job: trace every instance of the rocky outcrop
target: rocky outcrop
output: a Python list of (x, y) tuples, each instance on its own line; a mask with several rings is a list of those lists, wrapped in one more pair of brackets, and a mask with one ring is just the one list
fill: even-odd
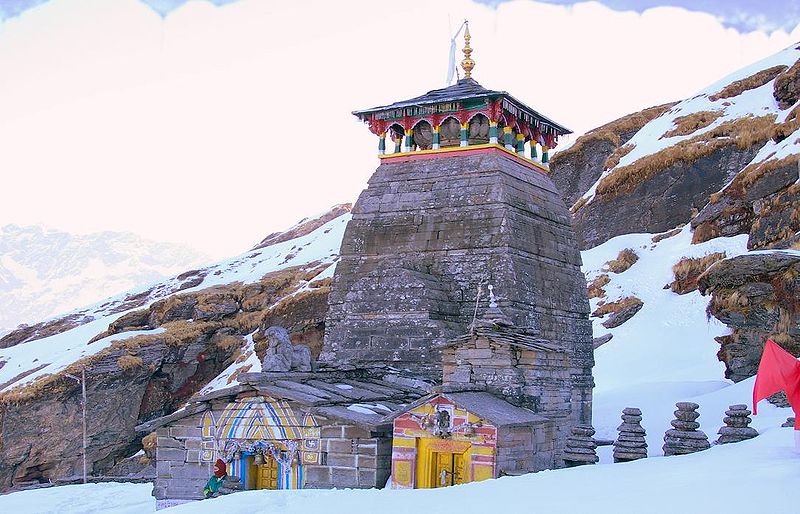
[(715, 338), (721, 346), (718, 356), (726, 365), (726, 377), (737, 382), (754, 375), (757, 371), (765, 341), (770, 337), (795, 356), (800, 356), (800, 251), (772, 251), (767, 253), (748, 254), (726, 259), (715, 264), (699, 277), (698, 284), (701, 293), (713, 295), (708, 307), (708, 312), (731, 328), (731, 334)]
[(773, 89), (773, 96), (778, 103), (781, 109), (787, 109), (796, 103), (800, 97), (800, 61), (796, 61), (793, 65), (778, 76), (775, 81)]
[(698, 159), (681, 159), (661, 168), (646, 179), (634, 176), (627, 179), (624, 194), (611, 189), (604, 193), (599, 191), (592, 201), (574, 212), (573, 217), (577, 236), (582, 248), (591, 248), (618, 235), (640, 232), (656, 233), (666, 231), (691, 220), (694, 212), (698, 211), (706, 205), (710, 196), (728, 183), (732, 177), (750, 162), (759, 150), (761, 145), (755, 144), (744, 150), (734, 145), (723, 146)]
[[(288, 328), (293, 339), (321, 340), (330, 281), (315, 281), (314, 277), (329, 265), (313, 263), (270, 273), (252, 285), (235, 283), (172, 296), (156, 302), (147, 308), (125, 314), (94, 339), (127, 331), (160, 328), (163, 332), (120, 340), (98, 353), (71, 365), (65, 372), (78, 376), (85, 368), (87, 387), (87, 429), (89, 444), (87, 455), (90, 473), (101, 474), (141, 447), (141, 440), (133, 429), (136, 425), (173, 412), (238, 358), (245, 334), (264, 333), (269, 326), (278, 323)], [(19, 483), (53, 480), (80, 474), (81, 469), (81, 421), (80, 386), (63, 373), (43, 377), (29, 385), (0, 394), (0, 491)]]
[(267, 236), (259, 243), (253, 247), (253, 250), (283, 242), (309, 234), (326, 223), (340, 216), (349, 212), (352, 208), (352, 204), (347, 203), (333, 206), (330, 210), (321, 216), (313, 218), (307, 218), (302, 220), (297, 224), (286, 231), (273, 233)]
[(572, 146), (555, 154), (550, 164), (551, 177), (568, 206), (572, 206), (600, 177), (604, 169), (608, 169), (607, 160), (628, 142), (633, 135), (647, 123), (659, 116), (676, 104), (674, 102), (653, 107), (628, 115), (597, 128), (578, 138)]

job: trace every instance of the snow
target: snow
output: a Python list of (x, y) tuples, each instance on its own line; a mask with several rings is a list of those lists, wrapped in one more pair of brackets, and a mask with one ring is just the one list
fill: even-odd
[[(119, 316), (112, 316), (93, 321), (69, 331), (49, 337), (21, 344), (0, 350), (0, 361), (7, 362), (0, 370), (0, 384), (9, 383), (0, 393), (21, 385), (27, 384), (45, 375), (58, 373), (76, 361), (95, 354), (109, 347), (113, 342), (125, 340), (141, 335), (157, 335), (166, 331), (162, 328), (151, 330), (128, 331), (106, 337), (90, 343), (92, 337), (106, 329), (109, 323)], [(23, 378), (18, 375), (28, 373)]]
[(83, 514), (96, 513), (136, 514), (155, 511), (155, 499), (151, 496), (152, 484), (147, 483), (141, 484), (99, 483), (54, 487), (18, 492), (0, 496), (0, 512), (7, 513), (56, 514)]
[(707, 319), (705, 311), (709, 298), (702, 296), (696, 291), (680, 296), (663, 287), (674, 279), (670, 268), (683, 257), (701, 257), (711, 253), (724, 251), (729, 258), (746, 252), (747, 235), (716, 239), (692, 246), (690, 226), (686, 226), (678, 235), (653, 243), (651, 234), (631, 234), (616, 237), (592, 249), (582, 252), (584, 264), (583, 269), (589, 282), (601, 274), (606, 262), (616, 257), (620, 250), (631, 247), (640, 259), (622, 274), (608, 273), (610, 281), (605, 287), (606, 297), (591, 299), (590, 306), (593, 312), (601, 300), (609, 302), (629, 296), (635, 296), (644, 302), (642, 309), (626, 323), (614, 329), (606, 329), (601, 324), (606, 318), (592, 318), (594, 338), (611, 332), (613, 339), (595, 350), (595, 396), (622, 387), (664, 381), (715, 381), (724, 376), (724, 367), (716, 358), (717, 344), (713, 338), (728, 333), (728, 329), (714, 318)]

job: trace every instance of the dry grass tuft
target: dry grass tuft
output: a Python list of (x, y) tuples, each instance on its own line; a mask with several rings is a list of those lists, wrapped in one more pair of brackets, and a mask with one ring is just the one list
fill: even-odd
[(590, 283), (587, 288), (589, 298), (601, 298), (605, 296), (606, 292), (602, 288), (610, 282), (610, 277), (606, 274), (601, 274)]
[(631, 267), (634, 263), (638, 261), (638, 256), (633, 249), (627, 248), (620, 251), (616, 258), (606, 263), (605, 269), (617, 274), (622, 273)]
[(603, 169), (606, 170), (613, 168), (618, 165), (620, 160), (629, 153), (635, 148), (635, 144), (629, 143), (617, 148), (606, 160), (603, 166)]
[(770, 138), (774, 126), (775, 114), (761, 117), (745, 117), (728, 121), (709, 131), (671, 146), (651, 155), (646, 156), (627, 166), (619, 167), (600, 181), (597, 188), (597, 194), (606, 196), (607, 200), (617, 195), (633, 191), (638, 185), (678, 162), (692, 163), (724, 147), (734, 145), (741, 149), (745, 149)]
[(788, 69), (788, 66), (782, 65), (778, 65), (758, 72), (746, 78), (733, 82), (714, 95), (709, 96), (710, 101), (714, 101), (721, 99), (729, 98), (740, 95), (742, 92), (760, 87), (766, 84), (777, 77), (781, 73)]
[(129, 354), (127, 354), (122, 356), (117, 359), (117, 364), (121, 370), (126, 371), (143, 366), (143, 361), (141, 357)]
[(679, 260), (672, 268), (674, 279), (670, 285), (670, 289), (677, 294), (685, 294), (698, 289), (697, 278), (713, 264), (725, 258), (726, 256), (725, 252), (716, 252), (700, 258), (689, 258), (685, 257)]
[(701, 111), (688, 115), (679, 117), (674, 120), (675, 128), (663, 134), (659, 139), (667, 138), (692, 134), (698, 130), (707, 127), (724, 114), (723, 111)]
[(649, 122), (662, 114), (676, 104), (675, 102), (648, 108), (636, 113), (630, 114), (597, 128), (578, 138), (573, 146), (561, 152), (558, 152), (553, 158), (551, 163), (554, 164), (560, 160), (576, 154), (582, 151), (584, 146), (588, 144), (600, 141), (607, 141), (611, 143), (616, 147), (619, 147), (621, 143), (620, 137), (625, 134), (637, 131)]
[(611, 302), (600, 305), (598, 307), (591, 315), (593, 317), (601, 317), (610, 314), (614, 314), (629, 306), (637, 304), (644, 304), (641, 300), (634, 296), (626, 297), (614, 302)]

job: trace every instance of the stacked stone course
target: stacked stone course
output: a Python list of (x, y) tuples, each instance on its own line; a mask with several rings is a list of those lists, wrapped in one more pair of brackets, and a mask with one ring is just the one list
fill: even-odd
[(615, 463), (632, 461), (647, 457), (647, 445), (645, 437), (646, 433), (645, 429), (641, 426), (642, 414), (641, 409), (628, 407), (624, 409), (621, 417), (624, 422), (616, 429), (620, 432), (617, 439), (614, 443), (614, 448), (613, 455)]
[(738, 442), (756, 437), (758, 433), (756, 430), (748, 426), (752, 421), (750, 417), (751, 412), (745, 404), (730, 405), (728, 410), (725, 412), (726, 416), (722, 421), (726, 424), (717, 432), (720, 436), (715, 443), (719, 444), (725, 444)]
[(592, 437), (596, 432), (591, 425), (580, 425), (573, 428), (570, 437), (568, 437), (565, 450), (563, 454), (563, 458), (567, 467), (572, 467), (589, 464), (596, 464), (599, 460), (596, 451), (597, 444)]
[(674, 413), (675, 419), (671, 421), (671, 425), (675, 428), (669, 430), (665, 433), (663, 449), (665, 456), (680, 455), (692, 453), (708, 449), (710, 446), (707, 435), (702, 431), (698, 430), (700, 425), (696, 420), (700, 415), (697, 411), (700, 405), (690, 402), (678, 402), (676, 405), (677, 409)]

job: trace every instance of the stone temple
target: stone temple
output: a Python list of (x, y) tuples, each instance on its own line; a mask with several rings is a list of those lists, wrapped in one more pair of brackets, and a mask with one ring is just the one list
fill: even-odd
[[(504, 92), (486, 89), (471, 78), (472, 62), (467, 29), (463, 80), (413, 99), (354, 113), (378, 136), (381, 164), (351, 211), (330, 293), (324, 344), (318, 365), (311, 364), (309, 349), (291, 348), (287, 330), (273, 326), (264, 332), (271, 340), (258, 372), (240, 373), (234, 383), (190, 398), (185, 408), (136, 427), (143, 433), (157, 433), (155, 497), (163, 505), (203, 498), (203, 486), (220, 458), (228, 474), (222, 490), (385, 487), (390, 477), (394, 488), (435, 488), (559, 467), (575, 458), (564, 450), (573, 428), (591, 431), (593, 349), (587, 292), (569, 213), (548, 175), (548, 152), (567, 130)], [(386, 136), (395, 142), (394, 153), (386, 153)]]
[[(471, 78), (472, 62), (468, 31), (463, 66), (466, 75), (455, 84), (405, 101), (354, 112), (379, 138), (380, 165), (355, 204), (345, 233), (329, 299), (323, 351), (319, 359), (325, 364), (364, 367), (387, 363), (440, 381), (442, 374), (441, 345), (467, 332), (486, 306), (486, 286), (493, 285), (499, 307), (510, 322), (569, 356), (570, 386), (562, 392), (572, 403), (575, 423), (590, 424), (593, 354), (585, 279), (568, 209), (548, 175), (548, 155), (560, 136), (571, 132), (503, 91), (488, 90)], [(394, 153), (386, 153), (387, 135), (394, 143)]]

